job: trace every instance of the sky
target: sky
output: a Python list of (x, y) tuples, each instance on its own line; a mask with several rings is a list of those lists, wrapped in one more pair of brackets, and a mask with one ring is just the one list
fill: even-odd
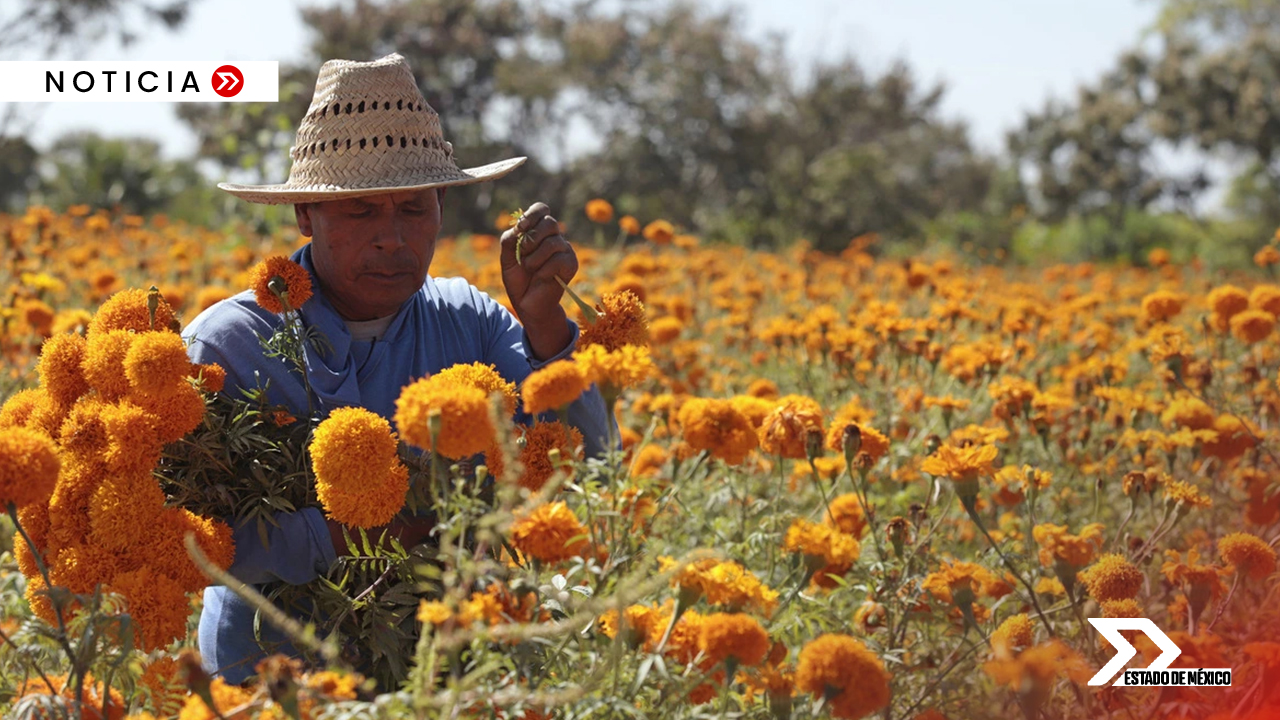
[[(905, 60), (924, 82), (944, 81), (948, 88), (942, 107), (945, 117), (968, 121), (976, 145), (991, 152), (1002, 149), (1004, 133), (1019, 124), (1026, 111), (1039, 108), (1048, 97), (1071, 98), (1078, 84), (1097, 78), (1123, 50), (1136, 44), (1159, 10), (1156, 0), (785, 0), (709, 0), (710, 8), (739, 7), (748, 33), (759, 38), (773, 31), (785, 34), (787, 53), (799, 71), (817, 61), (854, 57), (871, 72), (882, 71), (898, 60)], [(308, 37), (298, 12), (299, 0), (196, 0), (189, 20), (178, 34), (154, 31), (124, 51), (109, 41), (82, 55), (44, 58), (27, 55), (7, 59), (217, 60), (290, 60), (303, 56)], [(188, 156), (195, 150), (195, 138), (176, 117), (174, 105), (162, 103), (125, 103), (113, 104), (51, 103), (23, 110), (38, 113), (32, 139), (39, 148), (66, 131), (92, 128), (105, 135), (143, 135), (159, 141), (166, 157)]]

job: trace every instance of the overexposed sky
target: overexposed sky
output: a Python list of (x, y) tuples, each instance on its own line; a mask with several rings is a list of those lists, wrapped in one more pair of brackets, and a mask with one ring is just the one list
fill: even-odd
[[(710, 0), (709, 7), (740, 6), (748, 32), (757, 37), (775, 31), (788, 35), (787, 51), (800, 72), (817, 59), (833, 60), (850, 54), (874, 73), (904, 58), (923, 81), (944, 80), (949, 88), (943, 104), (946, 116), (968, 120), (978, 145), (992, 151), (1002, 148), (1004, 132), (1019, 123), (1024, 112), (1038, 107), (1048, 97), (1070, 98), (1077, 84), (1096, 78), (1120, 52), (1136, 43), (1159, 9), (1153, 0), (822, 0)], [(6, 59), (235, 60), (291, 60), (301, 56), (308, 39), (298, 12), (299, 0), (196, 0), (191, 17), (179, 34), (155, 31), (125, 51), (108, 42), (86, 55), (44, 58), (25, 55)], [(176, 117), (173, 105), (164, 103), (42, 104), (32, 138), (40, 148), (65, 131), (88, 127), (108, 135), (143, 135), (159, 140), (169, 157), (191, 154), (195, 138)]]

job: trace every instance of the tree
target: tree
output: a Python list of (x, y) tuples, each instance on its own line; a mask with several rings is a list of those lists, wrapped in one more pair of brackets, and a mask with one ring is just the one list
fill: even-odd
[[(477, 164), (512, 155), (530, 156), (528, 164), (504, 180), (451, 190), (445, 232), (487, 230), (497, 215), (540, 198), (552, 204), (562, 218), (572, 219), (590, 197), (608, 196), (624, 211), (648, 219), (663, 217), (708, 235), (749, 243), (772, 243), (807, 236), (820, 247), (841, 248), (855, 235), (872, 230), (899, 236), (918, 235), (925, 220), (943, 212), (975, 207), (984, 196), (993, 164), (971, 150), (965, 126), (938, 118), (942, 87), (920, 89), (904, 65), (869, 79), (852, 60), (816, 68), (814, 81), (801, 86), (791, 73), (776, 38), (763, 44), (745, 36), (735, 12), (708, 13), (689, 3), (602, 10), (590, 1), (568, 7), (528, 6), (509, 0), (399, 0), (381, 4), (358, 0), (353, 5), (303, 11), (314, 37), (306, 60), (285, 70), (291, 91), (275, 109), (256, 109), (250, 104), (181, 109), (201, 140), (202, 154), (261, 183), (285, 173), (264, 158), (285, 162), (294, 127), (305, 111), (317, 65), (327, 58), (371, 59), (396, 50), (408, 58), (428, 102), (441, 113), (444, 130), (462, 164)], [(568, 151), (569, 127), (587, 128), (597, 146), (575, 154)]]
[[(135, 23), (158, 23), (167, 30), (176, 30), (186, 21), (192, 0), (173, 0), (164, 4), (135, 0), (17, 0), (0, 6), (0, 59), (17, 59), (17, 55), (52, 56), (73, 43), (80, 53), (112, 34), (123, 48), (136, 40)], [(25, 140), (37, 120), (37, 114), (11, 102), (0, 119), (0, 210), (16, 208), (25, 203), (34, 183), (35, 149)]]
[[(60, 136), (39, 160), (40, 179), (32, 194), (32, 200), (60, 209), (77, 204), (87, 204), (93, 207), (117, 208), (128, 213), (144, 215), (162, 212), (183, 204), (190, 208), (194, 203), (183, 203), (183, 199), (195, 196), (208, 197), (209, 184), (190, 161), (167, 161), (161, 157), (159, 144), (152, 140), (140, 138), (104, 138), (92, 132), (77, 132)], [(198, 222), (207, 218), (197, 217), (184, 218)]]

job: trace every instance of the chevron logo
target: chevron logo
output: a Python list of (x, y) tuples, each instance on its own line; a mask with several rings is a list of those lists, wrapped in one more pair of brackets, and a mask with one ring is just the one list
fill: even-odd
[[(1162, 650), (1162, 654), (1148, 666), (1147, 670), (1166, 670), (1182, 652), (1149, 618), (1088, 618), (1088, 620), (1111, 645), (1116, 648), (1117, 654), (1088, 681), (1089, 686), (1107, 685), (1136, 654), (1136, 649), (1120, 634), (1120, 630), (1135, 630), (1143, 632)], [(1116, 684), (1123, 684), (1123, 679)]]
[(212, 82), (214, 92), (220, 96), (228, 98), (233, 97), (239, 93), (243, 86), (243, 74), (236, 66), (227, 64), (218, 67), (213, 74)]

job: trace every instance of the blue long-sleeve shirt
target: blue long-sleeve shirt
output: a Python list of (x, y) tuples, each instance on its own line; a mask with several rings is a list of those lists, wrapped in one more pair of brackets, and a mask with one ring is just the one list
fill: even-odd
[[(559, 355), (540, 361), (534, 358), (527, 333), (508, 310), (462, 278), (427, 278), (421, 290), (403, 304), (381, 339), (365, 342), (353, 340), (345, 322), (320, 291), (308, 243), (290, 257), (310, 272), (315, 295), (299, 311), (304, 324), (323, 333), (332, 348), (328, 354), (306, 347), (305, 358), (316, 411), (323, 415), (340, 406), (362, 406), (391, 421), (401, 389), (416, 379), (460, 363), (491, 363), (506, 380), (519, 384), (536, 368), (571, 355), (578, 339), (579, 327), (570, 321), (573, 340)], [(258, 337), (268, 337), (280, 326), (282, 318), (259, 307), (249, 290), (205, 309), (183, 332), (193, 363), (216, 363), (226, 370), (225, 392), (239, 398), (238, 388), (267, 387), (268, 401), (285, 406), (301, 418), (309, 407), (302, 379), (283, 359), (265, 357)], [(246, 583), (259, 584), (276, 581), (302, 585), (325, 573), (336, 559), (325, 517), (316, 507), (277, 515), (265, 548), (253, 523), (234, 529), (235, 557), (229, 572)], [(235, 683), (248, 678), (264, 652), (253, 635), (253, 608), (223, 586), (211, 586), (205, 590), (198, 640), (205, 669)], [(594, 387), (569, 407), (569, 422), (582, 432), (587, 456), (601, 455), (608, 442), (610, 420), (601, 394)], [(277, 643), (284, 639), (264, 622), (261, 627), (264, 642)]]

